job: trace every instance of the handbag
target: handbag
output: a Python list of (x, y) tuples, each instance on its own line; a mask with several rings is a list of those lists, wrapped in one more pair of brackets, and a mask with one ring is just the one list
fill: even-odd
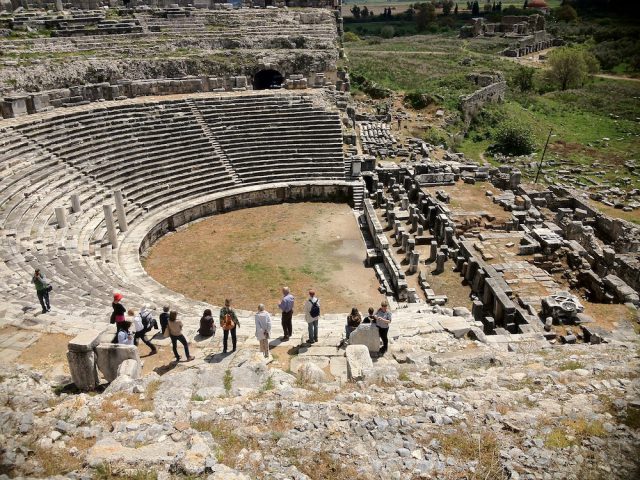
[(46, 292), (48, 293), (52, 291), (53, 287), (50, 285), (49, 284), (46, 288)]

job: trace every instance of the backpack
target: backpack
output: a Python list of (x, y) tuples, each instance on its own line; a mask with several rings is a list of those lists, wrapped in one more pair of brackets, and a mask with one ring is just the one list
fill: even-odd
[(310, 312), (309, 312), (311, 317), (314, 318), (318, 317), (320, 314), (320, 308), (316, 299), (316, 301), (310, 300), (312, 306), (311, 307)]
[(150, 327), (148, 326), (150, 325), (149, 312), (145, 310), (143, 314), (143, 312), (140, 312), (139, 316), (140, 316), (143, 327), (145, 330)]
[(230, 313), (226, 313), (223, 318), (221, 322), (221, 327), (225, 330), (230, 330), (234, 328), (235, 328), (235, 322), (234, 322), (231, 314)]

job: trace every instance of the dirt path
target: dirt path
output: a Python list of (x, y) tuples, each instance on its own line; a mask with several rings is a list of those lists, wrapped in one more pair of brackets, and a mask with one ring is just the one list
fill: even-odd
[(419, 51), (421, 50), (416, 51), (412, 50), (412, 51), (401, 50), (395, 51), (397, 50), (370, 50), (366, 49), (366, 50), (354, 48), (347, 47), (347, 49), (353, 52), (375, 54), (417, 54), (440, 55), (447, 55), (449, 52), (441, 51)]
[(323, 313), (345, 313), (354, 305), (362, 308), (379, 303), (382, 297), (377, 290), (379, 285), (372, 269), (363, 268), (364, 245), (352, 211), (346, 204), (314, 203), (295, 203), (245, 209), (211, 217), (163, 239), (153, 248), (145, 263), (145, 268), (154, 278), (170, 288), (192, 298), (221, 306), (227, 296), (234, 299), (235, 307), (254, 311), (259, 303), (264, 303), (269, 311), (276, 312), (282, 286), (288, 285), (299, 300), (298, 312), (309, 288), (315, 288), (321, 301)]

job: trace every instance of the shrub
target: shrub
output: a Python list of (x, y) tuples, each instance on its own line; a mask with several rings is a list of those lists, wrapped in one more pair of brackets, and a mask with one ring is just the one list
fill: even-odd
[(355, 42), (360, 41), (360, 39), (358, 35), (353, 32), (348, 31), (350, 32), (345, 32), (343, 38), (345, 43), (346, 42)]
[(409, 92), (404, 97), (404, 103), (408, 105), (412, 108), (417, 110), (422, 109), (427, 107), (435, 102), (434, 98), (428, 94), (417, 92)]
[(393, 26), (389, 25), (382, 27), (380, 35), (384, 38), (387, 39), (393, 38), (395, 34), (395, 30)]
[(554, 10), (553, 14), (556, 19), (560, 21), (567, 22), (575, 22), (578, 17), (577, 11), (569, 4), (565, 4)]
[(533, 88), (534, 82), (534, 77), (535, 69), (530, 67), (520, 66), (513, 75), (512, 79), (512, 83), (519, 88), (520, 91), (523, 92), (529, 91)]
[(499, 127), (495, 137), (495, 144), (492, 149), (493, 151), (507, 155), (524, 155), (532, 153), (535, 148), (534, 138), (530, 130), (526, 127), (517, 123), (504, 123)]
[(443, 145), (448, 148), (449, 139), (445, 132), (438, 129), (430, 129), (423, 135), (423, 139), (428, 143), (434, 145)]
[(599, 67), (599, 63), (593, 54), (584, 48), (578, 47), (561, 47), (550, 53), (548, 63), (550, 68), (548, 72), (548, 79), (562, 90), (582, 86), (588, 75), (598, 72)]

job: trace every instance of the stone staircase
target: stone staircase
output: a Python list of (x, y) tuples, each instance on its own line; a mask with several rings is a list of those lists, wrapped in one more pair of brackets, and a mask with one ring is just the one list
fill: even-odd
[(364, 199), (366, 190), (366, 186), (363, 180), (359, 182), (359, 183), (353, 186), (353, 209), (359, 211), (363, 211), (364, 207)]
[(230, 177), (238, 184), (242, 183), (242, 181), (234, 169), (225, 153), (215, 138), (215, 136), (209, 127), (202, 114), (195, 105), (192, 100), (188, 100), (187, 103), (196, 121), (200, 126), (205, 134), (217, 157), (221, 162)]

